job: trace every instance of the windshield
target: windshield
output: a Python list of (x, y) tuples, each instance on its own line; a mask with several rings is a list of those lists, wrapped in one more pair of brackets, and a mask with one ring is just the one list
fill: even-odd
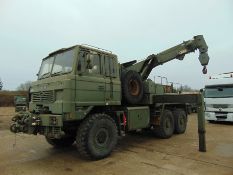
[(49, 74), (55, 75), (67, 73), (72, 71), (72, 67), (74, 58), (74, 49), (67, 51), (48, 58), (44, 60), (43, 60), (39, 74), (38, 78), (41, 79), (41, 78), (45, 78), (49, 76), (51, 75)]
[(74, 56), (74, 50), (69, 50), (69, 51), (61, 53), (55, 56), (55, 59), (53, 67), (52, 74), (63, 73), (67, 73), (72, 71), (72, 68)]
[(43, 60), (40, 70), (38, 77), (39, 79), (43, 78), (48, 77), (51, 71), (53, 62), (54, 61), (54, 57), (50, 57), (48, 58), (44, 60)]
[(211, 88), (205, 88), (205, 98), (220, 98), (233, 97), (233, 87), (215, 87)]

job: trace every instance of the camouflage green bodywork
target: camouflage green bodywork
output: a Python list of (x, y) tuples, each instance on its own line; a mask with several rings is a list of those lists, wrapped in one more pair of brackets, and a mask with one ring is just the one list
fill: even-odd
[(128, 130), (134, 130), (144, 128), (149, 126), (150, 118), (150, 111), (148, 106), (144, 106), (138, 107), (139, 106), (135, 107), (127, 107), (127, 122)]
[[(156, 123), (160, 118), (165, 108), (171, 111), (177, 108), (185, 109), (186, 97), (182, 96), (180, 101), (176, 99), (181, 97), (177, 94), (173, 96), (166, 96), (163, 86), (155, 83), (147, 78), (153, 68), (174, 59), (183, 59), (185, 55), (198, 49), (200, 53), (199, 60), (205, 71), (205, 67), (208, 63), (209, 59), (207, 52), (208, 48), (202, 35), (200, 35), (194, 37), (192, 40), (186, 41), (176, 46), (166, 50), (158, 54), (152, 54), (142, 61), (131, 61), (126, 63), (120, 64), (116, 55), (102, 49), (82, 45), (78, 45), (68, 48), (58, 50), (48, 55), (43, 61), (38, 76), (38, 80), (32, 83), (29, 94), (30, 94), (29, 112), (18, 114), (13, 119), (14, 123), (11, 127), (11, 132), (21, 132), (33, 134), (41, 134), (53, 138), (60, 138), (66, 134), (73, 137), (76, 136), (77, 128), (86, 116), (97, 113), (105, 113), (112, 117), (118, 128), (119, 135), (124, 135), (125, 131), (154, 127)], [(122, 87), (121, 83), (123, 71), (131, 71), (133, 70), (141, 77), (144, 91), (142, 101), (140, 98), (140, 103), (134, 104), (126, 103), (122, 97)], [(54, 62), (59, 61), (70, 62), (70, 65), (61, 65)], [(199, 121), (204, 117), (203, 110), (200, 110)], [(172, 100), (166, 102), (165, 96)], [(192, 102), (199, 103), (195, 98)], [(203, 121), (199, 126), (204, 126)], [(70, 54), (66, 59), (66, 53)]]

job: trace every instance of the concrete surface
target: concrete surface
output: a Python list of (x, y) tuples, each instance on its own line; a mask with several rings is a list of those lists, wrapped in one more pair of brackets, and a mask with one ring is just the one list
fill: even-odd
[(0, 108), (0, 175), (60, 175), (65, 174), (70, 175), (74, 174), (114, 175), (134, 174), (147, 175), (155, 174), (160, 175), (183, 175), (197, 175), (201, 174), (210, 175), (233, 175), (233, 124), (214, 124), (206, 123), (207, 135), (207, 153), (198, 152), (198, 143), (197, 130), (196, 113), (189, 116), (188, 128), (185, 134), (175, 135), (172, 138), (163, 140), (154, 137), (148, 133), (139, 133), (127, 136), (120, 139), (118, 144), (111, 156), (105, 159), (97, 161), (92, 161), (82, 160), (79, 156), (76, 151), (75, 145), (69, 148), (58, 150), (47, 144), (43, 136), (37, 136), (21, 134), (15, 135), (8, 130), (10, 119), (14, 112), (14, 108)]

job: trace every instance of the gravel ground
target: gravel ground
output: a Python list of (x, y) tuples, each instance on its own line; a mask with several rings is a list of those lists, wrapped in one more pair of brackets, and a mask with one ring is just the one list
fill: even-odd
[(211, 175), (233, 175), (233, 125), (225, 123), (216, 123), (214, 124), (206, 123), (207, 137), (207, 153), (198, 152), (198, 143), (196, 114), (190, 115), (186, 133), (181, 135), (175, 135), (169, 139), (159, 139), (154, 137), (148, 133), (138, 133), (129, 135), (120, 139), (116, 148), (109, 158), (97, 161), (92, 161), (82, 160), (77, 153), (75, 145), (69, 148), (59, 150), (55, 149), (46, 142), (43, 136), (37, 136), (21, 134), (16, 135), (10, 132), (8, 128), (11, 116), (14, 115), (14, 108), (0, 108), (0, 175), (43, 175), (82, 174), (107, 175), (114, 174), (119, 175), (129, 174), (134, 174), (146, 175), (150, 174), (163, 175), (167, 174), (172, 175), (179, 175), (183, 174), (196, 175), (200, 174)]

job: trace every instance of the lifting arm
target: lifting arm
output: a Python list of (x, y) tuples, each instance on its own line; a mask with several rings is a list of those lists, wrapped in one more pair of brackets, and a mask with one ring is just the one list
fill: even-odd
[(126, 63), (122, 64), (126, 69), (131, 70), (137, 71), (141, 76), (143, 80), (147, 79), (153, 68), (157, 66), (172, 60), (175, 59), (183, 60), (184, 56), (189, 53), (194, 52), (197, 48), (199, 51), (199, 60), (201, 64), (203, 67), (203, 73), (206, 74), (207, 72), (206, 65), (207, 65), (209, 61), (209, 57), (207, 51), (208, 51), (208, 47), (202, 35), (194, 36), (195, 37), (191, 40), (185, 41), (183, 43), (168, 49), (160, 53), (155, 55), (155, 54), (150, 55), (144, 60), (137, 63), (135, 62), (137, 61), (133, 61)]

